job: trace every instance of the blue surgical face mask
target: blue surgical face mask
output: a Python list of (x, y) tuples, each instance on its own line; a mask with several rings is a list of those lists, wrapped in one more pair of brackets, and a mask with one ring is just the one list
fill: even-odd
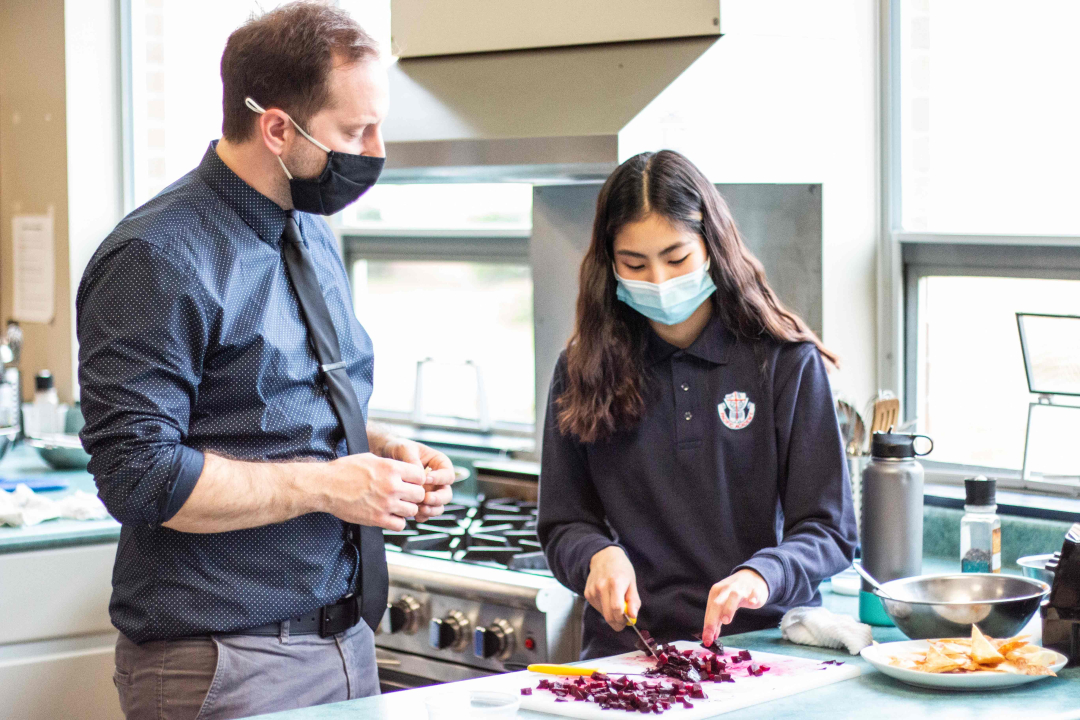
[(717, 290), (709, 272), (710, 263), (707, 259), (703, 265), (687, 274), (670, 279), (660, 284), (642, 281), (624, 279), (615, 272), (617, 283), (617, 298), (647, 318), (666, 325), (675, 325), (688, 319), (700, 305)]

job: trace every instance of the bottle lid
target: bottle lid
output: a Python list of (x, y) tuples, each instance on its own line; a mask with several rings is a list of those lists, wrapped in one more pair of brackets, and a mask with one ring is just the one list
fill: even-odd
[(965, 504), (975, 506), (987, 506), (996, 504), (996, 481), (983, 476), (975, 476), (977, 477), (965, 479), (965, 483), (966, 497)]
[(924, 452), (918, 452), (915, 448), (915, 439), (920, 438), (931, 439), (924, 435), (911, 435), (907, 434), (874, 432), (872, 437), (871, 446), (871, 456), (878, 458), (896, 458), (900, 459), (911, 458), (928, 454), (932, 450), (933, 444), (931, 440), (930, 448)]
[(38, 391), (45, 391), (53, 389), (54, 385), (54, 380), (50, 371), (46, 369), (38, 372), (35, 378), (35, 389)]

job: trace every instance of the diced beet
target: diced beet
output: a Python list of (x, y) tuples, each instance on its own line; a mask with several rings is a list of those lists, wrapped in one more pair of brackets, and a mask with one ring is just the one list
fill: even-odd
[(723, 646), (718, 640), (714, 639), (713, 644), (711, 645), (705, 645), (703, 642), (701, 645), (704, 649), (709, 651), (713, 653), (722, 655), (724, 651)]
[(538, 689), (548, 689), (552, 686), (550, 680), (546, 679), (541, 679), (538, 684)]
[(532, 695), (532, 688), (526, 687), (520, 689), (520, 694), (525, 696)]
[(604, 673), (599, 671), (594, 671), (591, 678), (595, 680), (607, 680), (609, 676)]
[(720, 682), (734, 682), (731, 674), (729, 673), (723, 672), (719, 674), (719, 678)]
[(739, 661), (747, 661), (751, 660), (751, 653), (747, 650), (741, 650), (738, 655)]

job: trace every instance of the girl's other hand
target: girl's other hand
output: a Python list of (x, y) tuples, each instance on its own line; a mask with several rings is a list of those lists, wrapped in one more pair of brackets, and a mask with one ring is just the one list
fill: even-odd
[(731, 623), (737, 610), (742, 607), (759, 608), (767, 603), (769, 592), (768, 585), (757, 572), (744, 568), (713, 585), (710, 591), (702, 634), (702, 643), (709, 646), (719, 636), (722, 625)]

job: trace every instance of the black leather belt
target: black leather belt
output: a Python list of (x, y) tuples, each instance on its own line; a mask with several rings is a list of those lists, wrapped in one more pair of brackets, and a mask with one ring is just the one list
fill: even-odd
[(282, 633), (282, 622), (289, 622), (289, 635), (319, 634), (320, 637), (328, 637), (350, 629), (362, 620), (360, 608), (361, 600), (360, 596), (354, 595), (337, 603), (318, 608), (310, 613), (283, 621), (270, 623), (235, 632), (240, 635), (277, 636)]

